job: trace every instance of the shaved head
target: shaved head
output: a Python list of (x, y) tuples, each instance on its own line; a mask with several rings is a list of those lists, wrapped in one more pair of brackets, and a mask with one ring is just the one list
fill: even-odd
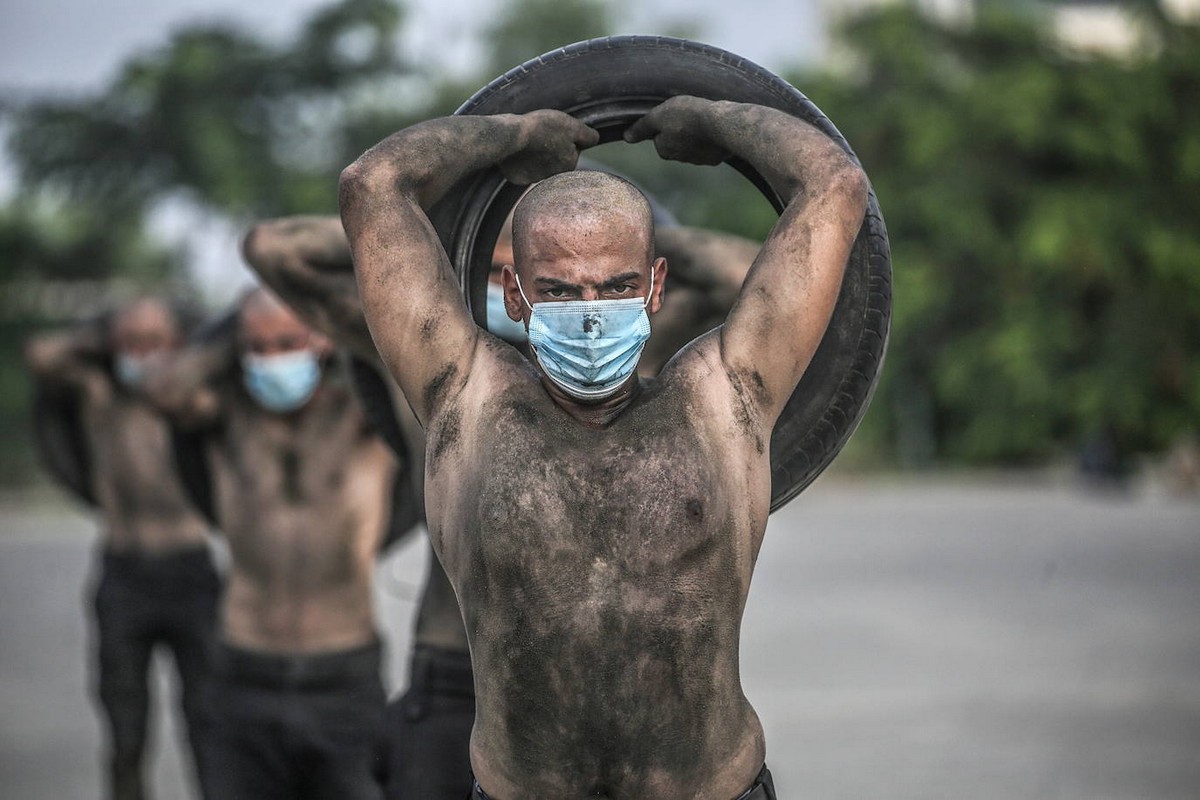
[(147, 296), (135, 300), (116, 311), (111, 318), (109, 333), (112, 347), (117, 350), (141, 352), (175, 346), (179, 341), (181, 332), (178, 317), (169, 304), (157, 297)]
[(516, 206), (513, 217), (513, 258), (517, 265), (523, 265), (548, 238), (561, 247), (577, 252), (592, 247), (605, 246), (613, 239), (635, 237), (644, 242), (647, 264), (653, 257), (653, 218), (650, 204), (642, 193), (626, 180), (604, 172), (580, 170), (562, 173), (543, 180), (528, 191)]
[(252, 290), (243, 297), (239, 309), (239, 333), (243, 350), (263, 354), (286, 352), (313, 346), (322, 353), (328, 349), (328, 341), (313, 331), (287, 305), (271, 292), (260, 287)]
[(289, 307), (284, 304), (278, 297), (263, 288), (259, 287), (248, 292), (241, 301), (240, 311), (241, 317), (254, 316), (295, 316)]

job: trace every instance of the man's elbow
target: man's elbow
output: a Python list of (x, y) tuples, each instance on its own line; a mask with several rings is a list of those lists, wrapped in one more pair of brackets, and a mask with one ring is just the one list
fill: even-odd
[(269, 274), (277, 271), (280, 267), (284, 250), (282, 239), (278, 230), (278, 221), (271, 220), (258, 223), (251, 227), (243, 237), (241, 248), (244, 261), (263, 278), (269, 278)]
[(44, 336), (33, 336), (25, 340), (22, 352), (22, 358), (27, 369), (35, 375), (43, 377), (53, 372), (55, 360), (55, 344)]
[(366, 154), (342, 170), (339, 179), (339, 202), (343, 212), (372, 191), (382, 182), (382, 167), (370, 158), (370, 154)]
[(870, 189), (870, 183), (863, 169), (855, 163), (847, 159), (846, 163), (836, 170), (831, 178), (831, 189), (852, 212), (865, 213)]

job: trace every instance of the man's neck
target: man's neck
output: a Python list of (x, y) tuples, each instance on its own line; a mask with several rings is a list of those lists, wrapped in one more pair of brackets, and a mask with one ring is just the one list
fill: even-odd
[(599, 428), (605, 427), (620, 415), (632, 402), (641, 391), (640, 381), (635, 374), (612, 395), (598, 402), (592, 403), (582, 402), (566, 393), (543, 374), (542, 379), (543, 385), (553, 401), (570, 416), (585, 426)]

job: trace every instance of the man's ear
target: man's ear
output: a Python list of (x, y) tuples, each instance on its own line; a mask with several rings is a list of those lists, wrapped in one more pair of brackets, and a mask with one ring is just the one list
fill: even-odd
[(650, 298), (647, 308), (648, 314), (653, 315), (661, 309), (665, 282), (669, 269), (665, 257), (659, 257), (654, 261), (653, 276), (654, 282), (650, 290)]
[(519, 287), (514, 266), (506, 264), (502, 267), (501, 282), (504, 293), (505, 310), (509, 318), (514, 321), (521, 322), (525, 321), (526, 306)]

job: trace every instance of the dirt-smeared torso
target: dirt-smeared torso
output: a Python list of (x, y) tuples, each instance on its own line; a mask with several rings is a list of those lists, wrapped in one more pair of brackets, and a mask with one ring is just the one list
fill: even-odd
[(699, 363), (672, 370), (649, 384), (623, 413), (603, 429), (583, 426), (555, 405), (527, 366), (514, 359), (500, 358), (490, 379), (491, 392), (475, 392), (477, 377), (429, 428), (427, 508), (432, 538), (459, 595), (476, 669), (477, 711), (472, 760), (487, 789), (502, 798), (521, 790), (521, 796), (633, 798), (704, 797), (712, 777), (745, 759), (748, 778), (762, 765), (761, 729), (741, 690), (738, 668), (738, 632), (753, 563), (765, 524), (769, 481), (766, 460), (697, 387)]

